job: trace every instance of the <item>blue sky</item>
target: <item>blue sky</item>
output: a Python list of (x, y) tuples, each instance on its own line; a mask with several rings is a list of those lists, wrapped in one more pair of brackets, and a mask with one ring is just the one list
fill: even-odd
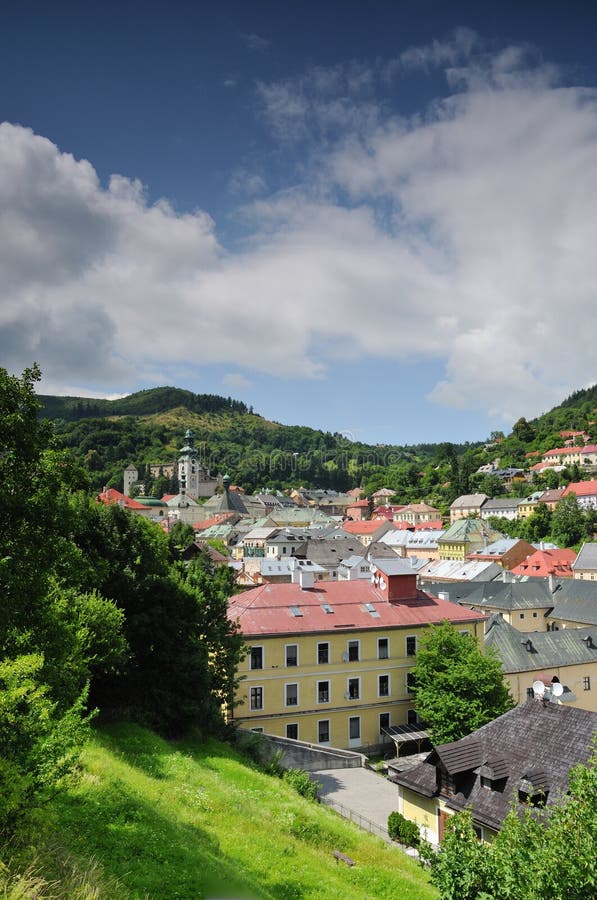
[(42, 367), (44, 392), (110, 397), (163, 384), (239, 397), (270, 419), (338, 431), (371, 443), (483, 440), (494, 427), (508, 429), (521, 414), (531, 418), (593, 381), (597, 270), (597, 74), (593, 47), (597, 14), (586, 4), (423, 2), (307, 2), (289, 3), (16, 3), (2, 12), (0, 54), (0, 363), (16, 373), (36, 359)]

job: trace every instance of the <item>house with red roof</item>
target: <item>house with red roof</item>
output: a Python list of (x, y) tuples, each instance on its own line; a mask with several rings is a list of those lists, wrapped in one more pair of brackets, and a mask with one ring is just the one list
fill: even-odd
[(591, 481), (571, 482), (565, 489), (562, 496), (566, 497), (572, 494), (576, 496), (579, 506), (584, 509), (597, 508), (597, 480), (589, 480)]
[(147, 517), (151, 517), (155, 515), (154, 507), (143, 504), (113, 488), (104, 487), (104, 489), (97, 497), (98, 502), (108, 506), (113, 505), (117, 505), (131, 512)]
[(512, 574), (539, 577), (547, 577), (552, 576), (560, 578), (572, 578), (574, 573), (572, 568), (577, 556), (576, 551), (569, 549), (539, 549), (511, 569)]
[(366, 547), (371, 543), (378, 540), (388, 531), (393, 530), (393, 524), (385, 519), (375, 519), (377, 520), (359, 521), (345, 521), (342, 525), (343, 530), (349, 535), (355, 537)]
[(362, 521), (369, 518), (369, 502), (367, 499), (353, 500), (346, 508), (346, 514), (349, 519), (356, 521)]
[(418, 590), (416, 572), (407, 560), (391, 558), (372, 561), (372, 579), (336, 582), (316, 580), (306, 567), (294, 570), (292, 583), (262, 585), (229, 598), (228, 617), (238, 624), (249, 649), (238, 670), (237, 704), (228, 716), (241, 726), (288, 738), (342, 748), (359, 749), (391, 743), (388, 730), (397, 724), (419, 730), (413, 697), (411, 672), (421, 637), (430, 626), (446, 620), (483, 642), (485, 615)]

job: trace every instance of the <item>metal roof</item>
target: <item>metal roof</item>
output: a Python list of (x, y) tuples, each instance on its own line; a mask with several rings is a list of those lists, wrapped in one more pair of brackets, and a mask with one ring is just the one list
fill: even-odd
[(521, 632), (497, 615), (491, 618), (487, 626), (484, 645), (494, 647), (502, 663), (503, 670), (507, 673), (548, 670), (562, 666), (597, 662), (597, 630), (593, 627), (565, 629), (553, 632)]

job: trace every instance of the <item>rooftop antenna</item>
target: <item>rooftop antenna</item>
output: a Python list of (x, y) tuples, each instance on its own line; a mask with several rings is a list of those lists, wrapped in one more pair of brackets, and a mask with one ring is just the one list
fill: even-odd
[(564, 689), (561, 683), (557, 682), (553, 682), (551, 686), (551, 702), (556, 703), (558, 702), (558, 698), (563, 694)]

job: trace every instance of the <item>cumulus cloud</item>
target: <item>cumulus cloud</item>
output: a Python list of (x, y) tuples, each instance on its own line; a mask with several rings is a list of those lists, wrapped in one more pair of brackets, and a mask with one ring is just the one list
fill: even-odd
[[(492, 56), (478, 52), (476, 41), (465, 35), (456, 48), (431, 47), (409, 65), (443, 65), (456, 88), (413, 119), (392, 115), (376, 100), (375, 84), (384, 72), (361, 65), (309, 70), (297, 80), (257, 87), (262, 108), (275, 134), (286, 142), (307, 139), (320, 149), (316, 165), (303, 167), (301, 182), (273, 196), (263, 196), (264, 183), (253, 182), (262, 193), (242, 210), (249, 238), (240, 250), (230, 254), (218, 242), (215, 224), (203, 211), (179, 216), (165, 201), (149, 205), (141, 184), (115, 175), (104, 189), (90, 163), (77, 160), (27, 129), (5, 124), (0, 127), (0, 348), (7, 367), (18, 370), (37, 358), (46, 373), (46, 389), (80, 385), (123, 391), (140, 382), (170, 381), (174, 369), (216, 363), (288, 377), (321, 378), (336, 360), (351, 358), (442, 362), (445, 371), (430, 397), (445, 406), (485, 410), (506, 420), (540, 412), (574, 389), (594, 381), (593, 336), (596, 326), (597, 242), (597, 96), (594, 90), (558, 85), (553, 68), (532, 64), (527, 50), (507, 49)], [(250, 173), (241, 173), (247, 191), (251, 186)]]

